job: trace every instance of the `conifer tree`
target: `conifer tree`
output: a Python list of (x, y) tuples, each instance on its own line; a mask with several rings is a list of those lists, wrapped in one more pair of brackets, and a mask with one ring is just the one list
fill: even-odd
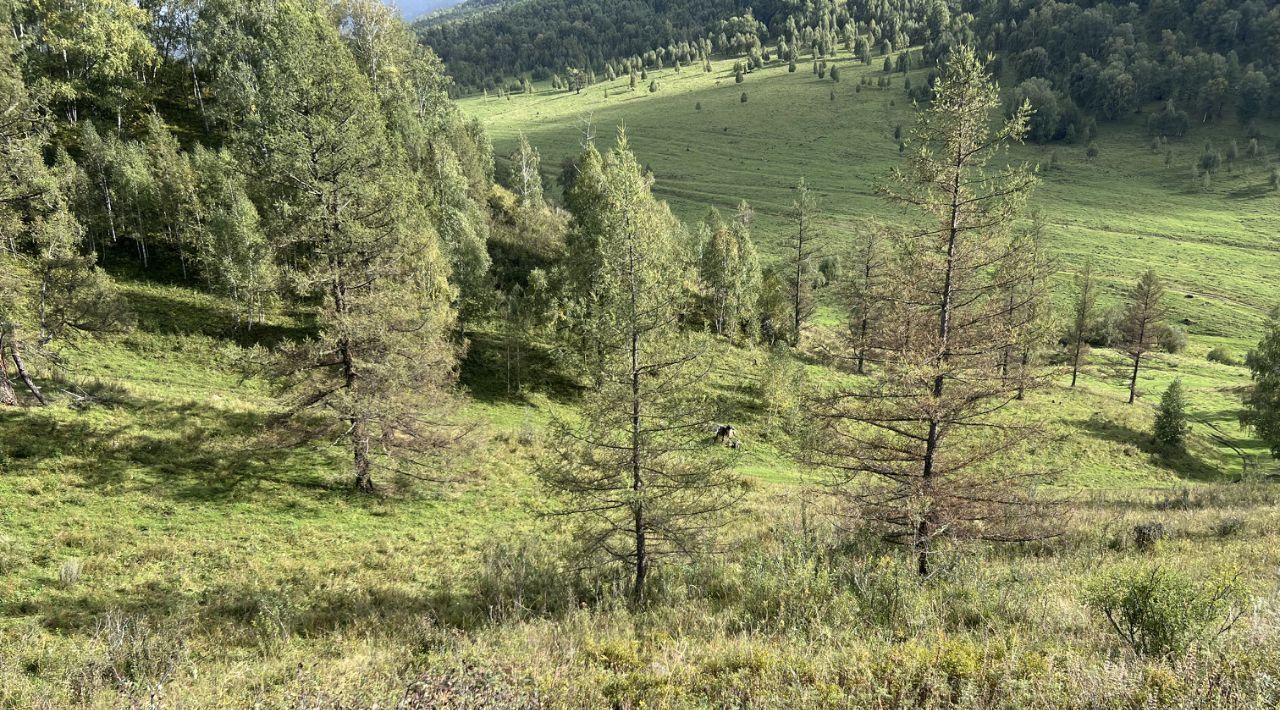
[(1161, 333), (1166, 324), (1167, 308), (1163, 283), (1154, 270), (1147, 270), (1129, 293), (1120, 324), (1122, 340), (1122, 346), (1132, 360), (1132, 366), (1128, 380), (1129, 390), (1128, 403), (1133, 404), (1137, 395), (1137, 382), (1142, 360), (1145, 355), (1158, 347)]
[(319, 7), (282, 4), (265, 13), (254, 50), (240, 59), (258, 69), (258, 93), (246, 96), (238, 138), (242, 159), (253, 164), (270, 212), (265, 215), (279, 257), (289, 265), (293, 295), (317, 302), (316, 337), (280, 348), (272, 372), (284, 395), (289, 420), (303, 426), (305, 434), (343, 443), (349, 452), (354, 483), (359, 490), (372, 490), (375, 469), (413, 476), (439, 440), (436, 427), (454, 375), (455, 349), (447, 337), (454, 319), (448, 264), (403, 154), (395, 147), (370, 80), (344, 45), (332, 17)]
[(1154, 420), (1153, 435), (1156, 442), (1168, 450), (1179, 451), (1183, 449), (1188, 426), (1186, 412), (1186, 403), (1183, 395), (1181, 379), (1175, 379), (1168, 387), (1163, 395)]
[(1251, 350), (1246, 359), (1246, 364), (1250, 371), (1252, 383), (1243, 397), (1244, 407), (1239, 416), (1240, 423), (1254, 432), (1270, 450), (1273, 458), (1280, 459), (1280, 308), (1273, 309), (1266, 323), (1264, 332), (1256, 348)]
[(1097, 294), (1093, 274), (1092, 263), (1088, 261), (1075, 278), (1075, 291), (1072, 309), (1072, 317), (1067, 336), (1071, 347), (1072, 369), (1071, 386), (1075, 388), (1083, 357), (1087, 352), (1088, 340), (1095, 326)]
[(819, 200), (801, 179), (796, 188), (796, 197), (789, 212), (791, 227), (787, 244), (788, 283), (791, 318), (790, 330), (792, 346), (798, 345), (804, 331), (816, 308), (814, 293), (814, 273), (824, 239), (817, 222), (820, 206)]
[(647, 582), (655, 564), (664, 558), (702, 551), (721, 514), (738, 498), (736, 479), (726, 469), (719, 449), (707, 446), (709, 409), (701, 385), (707, 369), (699, 362), (700, 351), (679, 326), (687, 296), (677, 275), (688, 267), (680, 260), (682, 231), (666, 206), (653, 199), (648, 178), (620, 134), (617, 146), (604, 157), (589, 146), (570, 204), (575, 219), (573, 243), (586, 258), (570, 275), (573, 317), (591, 332), (593, 342), (584, 361), (595, 383), (583, 400), (580, 418), (556, 420), (551, 456), (539, 469), (539, 477), (557, 495), (556, 512), (576, 518), (584, 553), (623, 565), (630, 573), (632, 602), (645, 601)]
[(857, 374), (864, 374), (868, 356), (873, 352), (877, 327), (884, 308), (884, 268), (886, 264), (885, 235), (882, 227), (872, 226), (860, 234), (855, 248), (855, 258), (856, 270), (849, 283), (851, 309), (849, 323), (854, 368)]
[(1010, 318), (1006, 292), (1015, 283), (1028, 284), (1035, 277), (1020, 254), (1014, 224), (1036, 180), (1027, 166), (1012, 166), (989, 173), (985, 166), (1006, 144), (1025, 135), (1030, 108), (1023, 105), (1006, 124), (992, 128), (990, 119), (1000, 108), (998, 90), (972, 49), (960, 46), (951, 52), (932, 103), (919, 113), (911, 141), (917, 148), (909, 172), (900, 172), (888, 197), (920, 213), (919, 229), (891, 233), (882, 324), (875, 346), (876, 368), (869, 383), (820, 398), (812, 409), (818, 423), (810, 442), (816, 461), (829, 467), (839, 488), (864, 516), (891, 538), (909, 546), (919, 575), (930, 574), (940, 538), (1014, 541), (1037, 536), (1041, 509), (1026, 487), (1038, 474), (1009, 455), (1033, 433), (1024, 425), (997, 415), (1015, 402), (1022, 387), (1038, 379), (1001, 377), (996, 365), (1008, 347), (1024, 345), (1027, 332), (1035, 332), (1034, 309), (1017, 309), (1022, 318)]

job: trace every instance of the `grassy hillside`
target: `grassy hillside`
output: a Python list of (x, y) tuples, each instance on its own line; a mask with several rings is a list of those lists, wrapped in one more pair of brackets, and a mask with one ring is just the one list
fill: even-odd
[[(580, 95), (539, 86), (539, 93), (506, 98), (471, 96), (460, 105), (484, 122), (500, 156), (510, 153), (520, 130), (542, 151), (544, 170), (551, 179), (563, 157), (578, 153), (585, 119), (602, 142), (609, 142), (616, 127), (625, 125), (632, 148), (657, 176), (656, 190), (685, 220), (699, 220), (710, 206), (731, 211), (742, 198), (751, 202), (760, 219), (756, 237), (767, 253), (777, 254), (793, 187), (802, 176), (824, 196), (833, 238), (845, 238), (862, 220), (901, 222), (904, 216), (875, 193), (900, 160), (894, 127), (910, 128), (913, 110), (903, 91), (903, 75), (892, 74), (893, 87), (877, 89), (881, 60), (877, 56), (871, 68), (844, 57), (836, 61), (842, 81), (820, 80), (804, 62), (794, 75), (779, 61), (735, 84), (730, 60), (716, 61), (710, 74), (693, 67), (649, 72), (660, 88), (650, 94), (644, 81), (631, 94), (625, 77), (585, 89)], [(1222, 171), (1207, 191), (1191, 172), (1207, 140), (1224, 149), (1233, 138), (1248, 143), (1233, 123), (1194, 126), (1185, 138), (1171, 140), (1172, 163), (1166, 167), (1164, 153), (1153, 153), (1142, 114), (1122, 124), (1102, 124), (1097, 140), (1098, 157), (1087, 159), (1085, 145), (1024, 146), (1010, 157), (1042, 166), (1043, 183), (1031, 204), (1045, 216), (1053, 248), (1066, 272), (1091, 258), (1113, 297), (1124, 291), (1139, 272), (1153, 266), (1171, 285), (1175, 316), (1194, 334), (1226, 338), (1240, 348), (1252, 340), (1265, 313), (1280, 301), (1280, 282), (1270, 277), (1280, 264), (1276, 242), (1280, 227), (1280, 193), (1270, 191), (1265, 161), (1240, 159), (1231, 172)], [(1266, 146), (1274, 148), (1280, 131), (1268, 124)], [(908, 75), (917, 84), (925, 80), (925, 71)], [(1059, 167), (1047, 168), (1055, 151)], [(861, 76), (872, 81), (858, 91)]]
[[(725, 556), (659, 571), (652, 609), (633, 614), (612, 590), (622, 580), (568, 564), (563, 522), (538, 515), (544, 499), (530, 472), (545, 446), (544, 423), (575, 402), (546, 351), (529, 393), (507, 394), (498, 335), (483, 327), (473, 334), (464, 370), (463, 443), (438, 463), (439, 482), (385, 479), (381, 497), (350, 492), (341, 448), (280, 440), (270, 424), (279, 405), (255, 374), (259, 343), (299, 334), (298, 323), (281, 314), (251, 334), (233, 331), (230, 304), (184, 287), (124, 280), (139, 329), (66, 351), (67, 371), (44, 382), (52, 407), (0, 410), (0, 707), (389, 707), (408, 695), (415, 707), (718, 707), (976, 707), (1273, 707), (1280, 621), (1274, 573), (1280, 522), (1265, 449), (1235, 423), (1246, 370), (1205, 360), (1215, 344), (1242, 353), (1276, 292), (1270, 236), (1280, 221), (1261, 166), (1240, 164), (1205, 193), (1189, 172), (1207, 128), (1174, 145), (1175, 164), (1167, 169), (1135, 126), (1106, 126), (1093, 162), (1080, 146), (1058, 146), (1060, 169), (1047, 173), (1038, 197), (1065, 272), (1091, 255), (1115, 297), (1139, 269), (1156, 265), (1173, 283), (1177, 313), (1194, 335), (1185, 354), (1155, 356), (1140, 384), (1145, 397), (1130, 408), (1113, 373), (1122, 363), (1113, 351), (1096, 351), (1080, 388), (1069, 391), (1061, 377), (1017, 414), (1043, 423), (1049, 436), (1032, 455), (1062, 476), (1064, 535), (1059, 539), (950, 556), (943, 572), (923, 584), (912, 578), (892, 547), (824, 516), (786, 437), (759, 394), (779, 363), (763, 352), (715, 344), (715, 388), (745, 444), (734, 466), (747, 477), (747, 504), (725, 532)], [(483, 117), (502, 151), (522, 128), (542, 150), (546, 171), (577, 147), (579, 118), (588, 111), (601, 137), (625, 121), (635, 151), (656, 171), (658, 191), (688, 220), (748, 198), (761, 214), (756, 238), (776, 257), (792, 184), (802, 175), (825, 194), (833, 240), (842, 240), (861, 220), (902, 218), (873, 194), (898, 159), (893, 126), (911, 119), (900, 88), (853, 90), (863, 69), (843, 63), (840, 85), (773, 66), (737, 86), (721, 62), (715, 74), (661, 72), (657, 94), (623, 95), (621, 82), (582, 93), (469, 99), (465, 109)], [(1098, 571), (1156, 562), (1202, 579), (1237, 573), (1253, 592), (1245, 617), (1217, 640), (1173, 658), (1138, 658), (1119, 642), (1084, 597)], [(1194, 423), (1187, 455), (1171, 459), (1152, 451), (1148, 435), (1155, 396), (1176, 376), (1187, 386)], [(815, 350), (782, 359), (817, 386), (838, 377)], [(1164, 524), (1167, 537), (1151, 550), (1137, 548), (1131, 529), (1147, 521)], [(1048, 149), (1027, 147), (1014, 157), (1047, 162)], [(1263, 463), (1242, 484), (1241, 454)], [(840, 323), (830, 298), (825, 322)]]
[[(1073, 498), (1063, 540), (976, 552), (920, 585), (881, 542), (812, 522), (815, 500), (794, 484), (800, 476), (755, 393), (768, 361), (748, 351), (722, 348), (716, 382), (747, 443), (736, 465), (750, 480), (748, 502), (726, 533), (726, 558), (659, 574), (653, 610), (636, 616), (592, 590), (613, 583), (565, 565), (561, 522), (539, 517), (541, 496), (529, 470), (542, 450), (545, 416), (571, 402), (544, 387), (523, 398), (507, 397), (489, 365), (497, 356), (480, 332), (463, 378), (474, 393), (463, 414), (473, 430), (439, 470), (443, 484), (388, 480), (382, 497), (354, 496), (342, 471), (344, 453), (320, 443), (280, 448), (267, 426), (274, 406), (264, 385), (244, 375), (255, 354), (223, 327), (231, 315), (220, 302), (180, 288), (137, 284), (128, 288), (141, 313), (138, 332), (75, 352), (71, 377), (46, 384), (56, 401), (51, 408), (0, 413), (0, 703), (17, 708), (106, 707), (154, 702), (166, 707), (387, 707), (410, 692), (420, 707), (470, 707), (466, 701), (503, 705), (690, 707), (744, 702), (903, 707), (1010, 697), (1038, 707), (1073, 700), (1128, 707), (1163, 698), (1207, 699), (1224, 686), (1213, 670), (1228, 662), (1241, 666), (1226, 688), (1265, 700), (1256, 672), (1275, 665), (1274, 542), (1280, 530), (1271, 486), (1230, 484), (1238, 465), (1198, 426), (1187, 459), (1169, 462), (1146, 450), (1150, 408), (1123, 406), (1121, 389), (1092, 379), (1080, 393), (1051, 389), (1029, 403), (1055, 434), (1037, 455), (1064, 469)], [(1181, 661), (1132, 661), (1084, 604), (1083, 590), (1097, 571), (1153, 558), (1134, 547), (1129, 529), (1151, 520), (1169, 529), (1155, 559), (1202, 576), (1240, 568), (1258, 596), (1247, 623), (1216, 647)], [(1216, 388), (1241, 377), (1193, 354), (1162, 360), (1143, 387), (1159, 387), (1175, 371), (1187, 379), (1198, 415), (1230, 429), (1231, 398)], [(825, 367), (809, 364), (810, 379), (832, 377)]]

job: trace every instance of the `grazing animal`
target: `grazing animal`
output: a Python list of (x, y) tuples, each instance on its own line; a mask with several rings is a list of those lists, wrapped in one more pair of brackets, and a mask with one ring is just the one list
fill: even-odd
[(741, 445), (736, 433), (736, 429), (730, 425), (722, 424), (716, 426), (716, 432), (713, 438), (715, 442), (733, 449), (739, 449)]

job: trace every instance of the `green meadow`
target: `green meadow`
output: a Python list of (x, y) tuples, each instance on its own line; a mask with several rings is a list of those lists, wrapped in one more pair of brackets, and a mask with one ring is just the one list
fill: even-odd
[[(1072, 271), (1091, 259), (1113, 304), (1143, 269), (1155, 267), (1168, 282), (1174, 317), (1192, 336), (1185, 353), (1153, 355), (1142, 375), (1139, 403), (1126, 406), (1120, 353), (1096, 349), (1074, 391), (1061, 371), (1013, 415), (1041, 422), (1046, 436), (1028, 455), (1058, 476), (1052, 492), (1066, 501), (1059, 539), (958, 553), (937, 577), (919, 583), (895, 549), (826, 513), (820, 474), (796, 464), (795, 443), (761, 393), (776, 393), (777, 361), (764, 351), (715, 344), (713, 388), (745, 442), (733, 465), (745, 478), (746, 503), (725, 533), (724, 556), (659, 571), (651, 610), (631, 612), (615, 588), (623, 580), (563, 560), (567, 532), (546, 510), (531, 469), (544, 451), (546, 421), (575, 404), (548, 346), (525, 394), (508, 394), (497, 327), (477, 327), (461, 374), (460, 443), (439, 461), (439, 482), (383, 479), (380, 496), (355, 495), (348, 486), (343, 447), (273, 437), (274, 398), (255, 368), (264, 345), (305, 332), (306, 323), (281, 313), (248, 333), (234, 329), (231, 305), (185, 287), (121, 277), (139, 322), (136, 331), (64, 350), (65, 368), (43, 373), (51, 407), (0, 410), (0, 706), (7, 707), (494, 707), (1265, 707), (1275, 703), (1280, 643), (1275, 462), (1236, 419), (1247, 369), (1207, 361), (1209, 348), (1224, 347), (1243, 358), (1280, 291), (1275, 274), (1280, 197), (1268, 188), (1264, 161), (1240, 160), (1206, 187), (1190, 173), (1204, 142), (1241, 139), (1230, 125), (1198, 126), (1175, 142), (1168, 167), (1137, 117), (1101, 127), (1093, 160), (1082, 145), (1023, 146), (1009, 158), (1039, 164), (1043, 181), (1031, 204), (1045, 219), (1065, 304)], [(606, 145), (619, 125), (656, 178), (655, 190), (687, 222), (747, 199), (758, 214), (754, 237), (771, 259), (780, 256), (793, 185), (802, 177), (823, 195), (832, 253), (867, 223), (904, 224), (906, 217), (876, 194), (901, 159), (893, 134), (913, 117), (898, 73), (889, 89), (873, 86), (882, 72), (841, 59), (839, 83), (775, 63), (735, 84), (731, 64), (650, 72), (659, 90), (628, 92), (625, 79), (570, 92), (463, 99), (463, 109), (481, 119), (502, 156), (522, 130), (541, 151), (548, 181), (589, 132)], [(1252, 595), (1240, 621), (1176, 657), (1137, 657), (1086, 603), (1085, 592), (1100, 570), (1154, 562), (1204, 578), (1236, 574)], [(1154, 404), (1174, 377), (1187, 388), (1192, 426), (1187, 453), (1170, 459), (1149, 443)], [(804, 352), (782, 356), (817, 388), (840, 377), (819, 347), (841, 329), (839, 298), (824, 292), (822, 325)], [(1133, 527), (1161, 523), (1166, 535), (1152, 549), (1135, 543)]]
[[(903, 224), (905, 215), (877, 194), (902, 160), (893, 132), (901, 125), (905, 137), (913, 121), (902, 73), (884, 74), (879, 56), (868, 67), (844, 55), (828, 65), (840, 67), (840, 82), (818, 78), (804, 61), (792, 75), (779, 60), (735, 83), (732, 60), (714, 61), (711, 74), (694, 67), (649, 71), (659, 90), (651, 94), (644, 80), (631, 93), (626, 77), (588, 87), (579, 94), (538, 85), (534, 95), (471, 96), (459, 101), (464, 110), (482, 120), (499, 155), (499, 171), (522, 131), (541, 152), (547, 180), (553, 181), (563, 158), (578, 154), (588, 131), (601, 146), (611, 144), (616, 130), (625, 126), (630, 146), (656, 176), (654, 190), (687, 222), (699, 221), (712, 206), (728, 213), (746, 199), (758, 214), (757, 240), (768, 254), (779, 255), (794, 185), (802, 178), (823, 196), (833, 251), (863, 223)], [(1280, 227), (1280, 194), (1268, 188), (1267, 159), (1239, 160), (1230, 171), (1222, 170), (1207, 189), (1191, 171), (1207, 141), (1224, 150), (1231, 140), (1248, 141), (1233, 123), (1195, 124), (1185, 137), (1169, 140), (1172, 162), (1166, 167), (1164, 151), (1153, 153), (1143, 114), (1124, 122), (1101, 125), (1096, 140), (1098, 156), (1088, 159), (1085, 144), (1025, 145), (1011, 152), (1010, 160), (1039, 165), (1042, 182), (1031, 207), (1041, 213), (1064, 274), (1091, 259), (1113, 297), (1123, 293), (1141, 271), (1154, 267), (1170, 285), (1175, 315), (1193, 334), (1228, 338), (1246, 347), (1268, 310), (1280, 301), (1278, 285), (1270, 276), (1280, 264), (1275, 246)], [(926, 81), (927, 71), (916, 70), (907, 75), (916, 84)], [(892, 78), (892, 87), (878, 88), (876, 79)], [(1269, 124), (1268, 147), (1280, 136)]]

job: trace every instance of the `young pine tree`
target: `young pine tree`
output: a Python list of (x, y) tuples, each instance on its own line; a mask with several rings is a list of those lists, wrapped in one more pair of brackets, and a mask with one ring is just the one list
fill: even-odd
[(653, 199), (648, 178), (620, 134), (618, 145), (604, 157), (589, 147), (569, 205), (575, 216), (573, 241), (583, 262), (570, 272), (571, 313), (591, 333), (591, 345), (582, 361), (595, 383), (582, 402), (580, 417), (560, 419), (553, 426), (552, 452), (538, 474), (557, 498), (556, 512), (577, 518), (583, 553), (623, 565), (630, 573), (632, 602), (638, 604), (645, 600), (647, 581), (655, 564), (664, 558), (702, 551), (720, 516), (738, 499), (738, 485), (719, 454), (724, 451), (706, 443), (710, 409), (701, 384), (707, 368), (699, 362), (700, 351), (679, 326), (688, 299), (678, 275), (688, 267), (680, 261), (682, 230), (665, 205)]
[(1128, 403), (1133, 404), (1137, 395), (1137, 382), (1143, 357), (1158, 347), (1162, 330), (1166, 326), (1167, 306), (1164, 298), (1165, 292), (1163, 284), (1154, 270), (1148, 270), (1130, 291), (1120, 323), (1122, 347), (1132, 360), (1132, 366), (1128, 378), (1129, 392)]
[(1000, 376), (998, 362), (1009, 346), (1025, 347), (1028, 333), (1036, 332), (1037, 309), (1022, 308), (1010, 319), (1006, 292), (1015, 285), (1029, 286), (1038, 274), (1018, 252), (1019, 235), (1013, 227), (1036, 181), (1027, 166), (1012, 166), (988, 173), (984, 167), (1010, 143), (1025, 136), (1030, 108), (1023, 105), (1008, 122), (993, 129), (990, 118), (1000, 109), (998, 89), (971, 48), (954, 49), (937, 85), (935, 100), (918, 115), (911, 143), (918, 147), (908, 172), (900, 174), (888, 197), (920, 213), (919, 229), (892, 233), (885, 278), (884, 312), (875, 349), (878, 365), (870, 381), (823, 396), (811, 408), (816, 420), (811, 445), (816, 461), (834, 472), (834, 482), (865, 518), (911, 549), (918, 574), (929, 575), (940, 538), (1015, 541), (1041, 536), (1042, 506), (1027, 489), (1038, 473), (1010, 454), (1025, 445), (1034, 430), (1000, 413), (1018, 399), (1019, 390), (1040, 378)]
[(1154, 420), (1153, 437), (1158, 444), (1170, 451), (1181, 451), (1184, 447), (1188, 425), (1186, 411), (1186, 405), (1180, 379), (1175, 379), (1168, 387), (1163, 395)]

